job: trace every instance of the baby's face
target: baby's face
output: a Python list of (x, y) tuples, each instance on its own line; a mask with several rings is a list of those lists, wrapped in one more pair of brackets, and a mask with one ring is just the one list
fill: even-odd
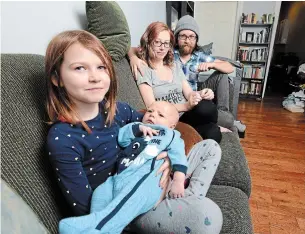
[(179, 116), (177, 111), (174, 106), (166, 102), (154, 102), (147, 110), (143, 118), (142, 122), (148, 124), (156, 124), (168, 127), (174, 129), (177, 123)]

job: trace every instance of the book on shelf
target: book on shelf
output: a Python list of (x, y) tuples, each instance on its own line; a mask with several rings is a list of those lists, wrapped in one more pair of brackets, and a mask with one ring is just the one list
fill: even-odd
[(257, 22), (257, 15), (255, 13), (251, 13), (246, 15), (247, 14), (242, 13), (242, 23), (252, 24), (256, 24)]
[(239, 46), (237, 55), (237, 59), (240, 61), (263, 61), (267, 60), (267, 56), (268, 52), (267, 53), (268, 48), (266, 47), (259, 47), (261, 48), (251, 47)]
[[(271, 28), (264, 28), (264, 29), (259, 32), (259, 33), (252, 32), (246, 31), (248, 32), (244, 32), (244, 30), (242, 30), (240, 31), (239, 40), (240, 43), (246, 43), (244, 42), (253, 43), (259, 43), (257, 44), (264, 43), (269, 43), (270, 29)], [(248, 39), (252, 37), (247, 37), (247, 34), (253, 34), (252, 39), (250, 40)]]
[(273, 22), (273, 14), (263, 14), (261, 17), (261, 21), (258, 21), (258, 15), (254, 13), (247, 14), (247, 15), (244, 13), (242, 13), (242, 23), (247, 24), (259, 24), (257, 23), (266, 24), (272, 24)]
[(261, 83), (251, 82), (243, 82), (242, 80), (240, 88), (240, 94), (255, 95), (261, 95), (262, 85)]
[(243, 68), (243, 73), (242, 77), (244, 78), (253, 79), (263, 79), (264, 77), (265, 70), (265, 66), (258, 66), (248, 65), (244, 65)]

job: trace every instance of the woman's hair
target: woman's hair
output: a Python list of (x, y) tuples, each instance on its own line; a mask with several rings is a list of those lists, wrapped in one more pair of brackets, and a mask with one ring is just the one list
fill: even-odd
[[(117, 86), (117, 82), (115, 73), (111, 58), (107, 51), (97, 37), (90, 33), (82, 30), (73, 30), (71, 31), (64, 31), (53, 38), (47, 47), (45, 59), (45, 70), (47, 86), (47, 101), (46, 105), (47, 111), (51, 124), (59, 120), (63, 120), (73, 124), (80, 123), (91, 134), (91, 130), (87, 125), (79, 116), (75, 104), (71, 99), (66, 91), (65, 87), (61, 87), (60, 82), (61, 77), (60, 68), (64, 59), (64, 54), (71, 45), (75, 43), (78, 43), (98, 56), (106, 67), (106, 71), (110, 78), (110, 85), (109, 90), (105, 96), (105, 107), (108, 113), (106, 121), (106, 124), (110, 123), (111, 124), (114, 118), (116, 107)], [(52, 76), (54, 80), (54, 75), (57, 80), (58, 84), (57, 86), (52, 83)]]
[(147, 62), (148, 65), (153, 69), (152, 60), (155, 55), (155, 54), (152, 48), (153, 44), (154, 41), (161, 32), (166, 31), (169, 33), (170, 37), (170, 43), (171, 45), (169, 49), (167, 54), (164, 59), (164, 64), (169, 66), (173, 66), (174, 58), (173, 47), (175, 44), (175, 40), (174, 36), (172, 32), (168, 27), (167, 25), (161, 22), (154, 22), (149, 25), (144, 33), (141, 38), (140, 43), (139, 57), (143, 60)]

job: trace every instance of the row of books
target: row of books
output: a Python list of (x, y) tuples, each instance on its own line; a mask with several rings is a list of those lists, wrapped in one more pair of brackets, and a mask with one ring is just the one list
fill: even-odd
[(238, 56), (237, 56), (239, 61), (266, 61), (267, 59), (268, 52), (268, 48), (264, 47), (263, 48), (247, 47), (240, 46), (238, 50)]
[(258, 66), (248, 65), (244, 65), (243, 70), (242, 78), (249, 78), (262, 79), (264, 78), (265, 70), (265, 66)]
[(269, 23), (267, 24), (272, 24), (273, 22), (273, 14), (264, 14), (261, 16), (261, 20), (258, 20), (258, 15), (254, 13), (247, 14), (242, 13), (242, 23), (253, 24), (261, 23), (264, 24)]
[(241, 31), (239, 40), (240, 42), (255, 43), (269, 43), (270, 28), (264, 28), (264, 29), (259, 32), (260, 33), (248, 32), (250, 31), (246, 32)]
[(242, 23), (255, 24), (257, 23), (257, 15), (255, 13), (251, 13), (246, 15), (247, 14), (242, 13)]
[(248, 82), (241, 82), (240, 90), (240, 94), (258, 95), (261, 95), (262, 85), (262, 83)]

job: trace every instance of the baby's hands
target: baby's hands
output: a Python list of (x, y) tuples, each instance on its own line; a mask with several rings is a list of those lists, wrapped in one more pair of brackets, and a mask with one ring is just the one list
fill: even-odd
[(140, 125), (139, 128), (140, 131), (142, 132), (144, 137), (146, 137), (148, 135), (151, 137), (153, 137), (153, 135), (158, 135), (159, 133), (159, 131), (151, 128), (151, 127), (146, 126), (142, 125)]
[(180, 198), (184, 197), (184, 182), (182, 181), (175, 181), (175, 179), (172, 183), (171, 189), (169, 193), (169, 196), (172, 198)]

